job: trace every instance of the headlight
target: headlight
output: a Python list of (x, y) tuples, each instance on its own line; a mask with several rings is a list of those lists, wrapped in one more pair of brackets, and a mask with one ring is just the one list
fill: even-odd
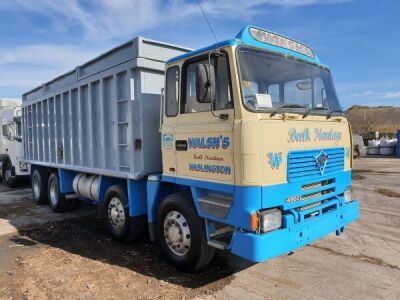
[(21, 171), (27, 171), (28, 169), (28, 167), (26, 163), (22, 161), (19, 162), (19, 167)]
[(263, 232), (267, 232), (280, 228), (282, 225), (282, 212), (278, 209), (270, 209), (272, 210), (267, 210), (259, 212), (260, 220), (260, 227)]
[(344, 192), (344, 198), (346, 203), (348, 203), (352, 201), (353, 200), (352, 197), (351, 187), (347, 187)]

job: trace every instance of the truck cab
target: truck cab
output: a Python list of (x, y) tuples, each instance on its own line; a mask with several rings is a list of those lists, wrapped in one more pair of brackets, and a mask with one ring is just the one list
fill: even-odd
[(29, 176), (29, 166), (23, 162), (23, 156), (21, 116), (21, 109), (16, 103), (11, 106), (0, 109), (0, 176), (4, 183), (5, 183), (10, 187), (15, 187), (19, 180)]
[[(337, 97), (329, 68), (321, 63), (311, 48), (290, 38), (253, 26), (246, 26), (235, 38), (170, 59), (167, 63), (165, 90), (162, 108), (161, 135), (163, 169), (162, 181), (187, 188), (199, 217), (205, 221), (205, 233), (208, 246), (228, 250), (241, 257), (257, 262), (290, 252), (330, 233), (342, 234), (345, 226), (358, 217), (358, 202), (351, 197), (352, 142), (350, 126), (343, 113)], [(187, 242), (183, 235), (181, 245), (174, 242), (173, 225), (180, 232), (185, 232), (177, 220), (167, 218), (164, 214), (164, 235), (170, 250), (178, 255), (177, 247), (184, 247)]]

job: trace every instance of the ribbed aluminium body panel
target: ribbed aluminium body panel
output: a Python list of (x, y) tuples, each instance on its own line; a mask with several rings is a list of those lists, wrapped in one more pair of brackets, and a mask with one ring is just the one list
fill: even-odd
[(140, 178), (150, 173), (161, 172), (161, 158), (159, 126), (160, 91), (164, 84), (164, 76), (165, 60), (191, 50), (173, 45), (138, 37), (116, 48), (37, 88), (24, 94), (22, 103), (24, 154), (25, 160), (33, 164), (62, 167), (83, 172), (130, 178)]

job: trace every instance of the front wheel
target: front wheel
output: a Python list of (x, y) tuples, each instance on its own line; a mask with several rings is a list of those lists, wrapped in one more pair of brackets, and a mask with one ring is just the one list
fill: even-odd
[(17, 183), (15, 178), (13, 178), (12, 173), (12, 165), (10, 160), (8, 159), (7, 158), (4, 162), (3, 167), (3, 173), (2, 171), (3, 177), (3, 182), (4, 182), (11, 188), (13, 188), (17, 186)]
[(157, 215), (156, 224), (157, 236), (167, 260), (173, 265), (178, 268), (187, 271), (196, 271), (206, 266), (212, 259), (214, 255), (215, 249), (207, 245), (206, 235), (203, 221), (198, 215), (189, 194), (185, 193), (176, 193), (165, 198), (160, 205)]

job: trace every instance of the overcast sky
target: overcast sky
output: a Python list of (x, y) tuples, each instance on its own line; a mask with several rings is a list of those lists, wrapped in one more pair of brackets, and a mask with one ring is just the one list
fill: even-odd
[[(144, 0), (0, 0), (0, 97), (20, 98), (22, 93), (35, 87), (109, 49), (138, 35), (195, 48), (206, 46), (214, 41), (195, 0), (188, 1), (178, 0), (166, 1)], [(371, 1), (367, 0), (232, 0), (200, 0), (219, 40), (233, 38), (246, 24), (253, 24), (286, 35), (310, 45), (323, 63), (330, 66), (342, 105), (348, 107), (354, 104), (367, 105), (400, 105), (400, 0)]]

